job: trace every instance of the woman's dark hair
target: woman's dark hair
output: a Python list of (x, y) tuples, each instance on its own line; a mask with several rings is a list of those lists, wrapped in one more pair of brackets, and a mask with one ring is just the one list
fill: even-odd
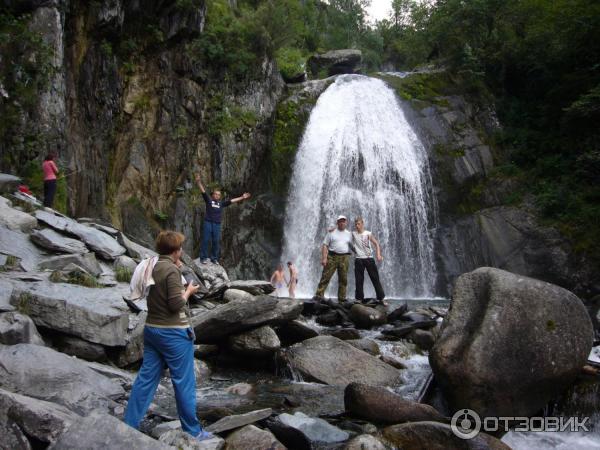
[(170, 255), (175, 251), (180, 249), (185, 239), (184, 235), (178, 232), (172, 231), (166, 230), (168, 231), (161, 231), (158, 236), (156, 240), (156, 251), (161, 255)]
[(50, 161), (55, 159), (56, 155), (54, 152), (50, 152), (46, 155), (45, 160), (46, 161)]

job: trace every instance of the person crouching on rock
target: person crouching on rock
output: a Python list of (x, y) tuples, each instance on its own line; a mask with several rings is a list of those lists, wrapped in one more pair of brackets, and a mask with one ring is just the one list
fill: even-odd
[[(196, 173), (195, 180), (201, 192), (206, 205), (206, 211), (203, 225), (200, 258), (203, 265), (211, 262), (215, 264), (219, 264), (220, 248), (220, 235), (222, 216), (222, 209), (233, 204), (250, 198), (251, 194), (245, 191), (242, 196), (235, 198), (221, 201), (221, 190), (213, 190), (210, 197), (209, 197), (201, 180), (200, 174)], [(208, 252), (209, 243), (212, 243), (211, 248), (211, 258), (208, 257)]]
[(347, 218), (341, 214), (337, 219), (337, 228), (326, 235), (321, 250), (322, 255), (321, 262), (323, 269), (322, 275), (315, 295), (315, 299), (322, 299), (330, 280), (337, 270), (338, 276), (338, 300), (341, 302), (346, 300), (347, 279), (347, 275), (352, 248), (352, 234), (346, 228)]
[(180, 268), (183, 242), (185, 238), (182, 234), (172, 231), (161, 231), (156, 240), (156, 249), (160, 256), (154, 267), (152, 274), (155, 284), (150, 288), (147, 298), (148, 313), (144, 330), (144, 345), (143, 362), (132, 388), (124, 419), (127, 424), (137, 429), (153, 399), (165, 365), (169, 368), (182, 429), (199, 440), (211, 439), (214, 435), (203, 431), (196, 415), (196, 382), (194, 368), (194, 342), (195, 336), (189, 320), (188, 298), (198, 290), (200, 286), (191, 284), (184, 291)]

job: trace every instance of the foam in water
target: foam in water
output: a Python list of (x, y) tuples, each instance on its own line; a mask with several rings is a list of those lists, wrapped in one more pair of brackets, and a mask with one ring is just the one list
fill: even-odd
[[(298, 296), (310, 296), (314, 294), (321, 273), (320, 258), (320, 246), (329, 226), (334, 225), (336, 216), (342, 213), (351, 219), (359, 215), (364, 217), (366, 228), (373, 232), (382, 245), (384, 260), (378, 268), (387, 297), (431, 297), (435, 278), (431, 232), (435, 222), (430, 176), (426, 151), (407, 121), (394, 92), (382, 80), (356, 75), (345, 75), (338, 78), (320, 97), (312, 112), (295, 159), (286, 211), (282, 261), (295, 261), (299, 271)], [(372, 287), (365, 273), (365, 296), (373, 296)], [(336, 295), (335, 276), (326, 295)], [(349, 285), (353, 286), (353, 274), (351, 269)]]

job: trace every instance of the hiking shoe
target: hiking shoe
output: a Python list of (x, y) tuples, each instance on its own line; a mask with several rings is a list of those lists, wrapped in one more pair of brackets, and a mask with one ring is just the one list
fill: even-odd
[(201, 261), (203, 265), (204, 264), (208, 264), (210, 261), (211, 260), (207, 258)]
[(212, 263), (216, 265), (220, 265), (219, 261), (217, 260), (213, 260)]
[(203, 441), (215, 438), (216, 436), (213, 434), (209, 432), (205, 431), (202, 431), (194, 438), (198, 441)]

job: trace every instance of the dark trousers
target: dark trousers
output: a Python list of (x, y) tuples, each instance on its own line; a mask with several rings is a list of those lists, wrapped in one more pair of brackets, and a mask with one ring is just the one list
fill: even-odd
[(383, 300), (385, 296), (379, 277), (378, 270), (374, 258), (355, 258), (355, 283), (356, 287), (355, 292), (355, 298), (358, 300), (364, 300), (364, 293), (363, 289), (364, 279), (364, 270), (366, 269), (372, 283), (376, 292), (376, 296), (378, 300)]
[(43, 206), (52, 208), (53, 203), (56, 190), (57, 182), (55, 178), (54, 180), (44, 180), (44, 197)]
[(200, 258), (203, 260), (209, 258), (209, 243), (211, 244), (210, 259), (214, 262), (218, 261), (220, 254), (220, 235), (221, 225), (222, 224), (208, 221), (204, 221), (203, 228), (203, 234), (201, 244)]

